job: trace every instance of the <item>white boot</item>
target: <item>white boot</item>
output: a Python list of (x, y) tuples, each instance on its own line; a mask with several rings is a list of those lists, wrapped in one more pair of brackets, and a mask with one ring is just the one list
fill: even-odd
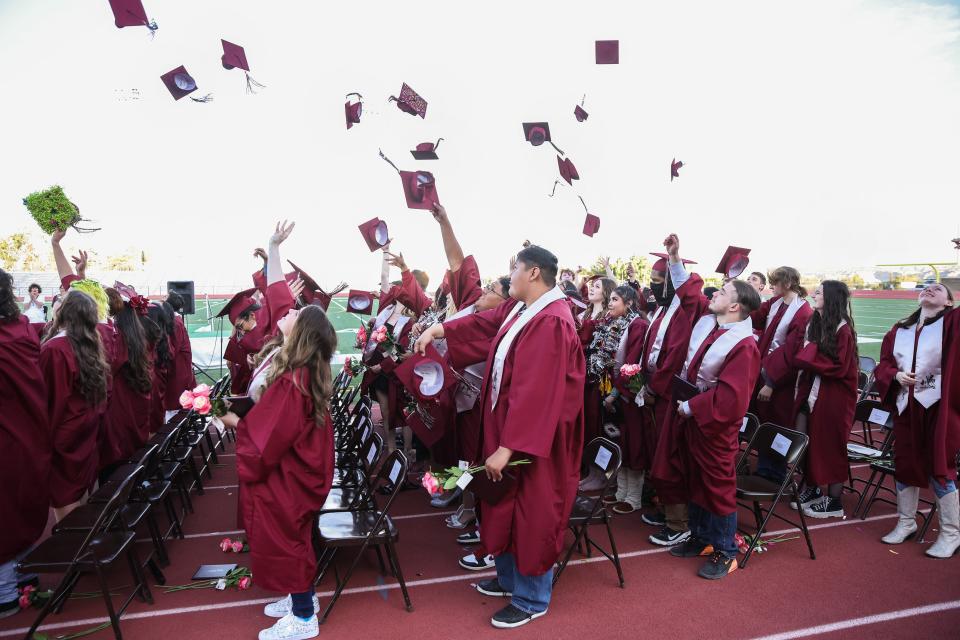
[(617, 503), (625, 500), (628, 493), (629, 481), (628, 470), (622, 466), (617, 475), (617, 488), (615, 496)]
[(628, 488), (624, 500), (630, 504), (638, 511), (642, 506), (643, 487), (645, 478), (643, 471), (638, 471), (631, 469), (626, 469), (628, 476)]
[(899, 519), (895, 528), (885, 536), (881, 538), (882, 542), (888, 544), (901, 544), (915, 534), (917, 530), (916, 515), (919, 496), (919, 487), (908, 486), (897, 493), (897, 504)]
[(955, 489), (941, 498), (937, 498), (939, 514), (940, 530), (939, 535), (935, 543), (926, 551), (926, 555), (937, 558), (950, 558), (960, 547), (960, 499)]

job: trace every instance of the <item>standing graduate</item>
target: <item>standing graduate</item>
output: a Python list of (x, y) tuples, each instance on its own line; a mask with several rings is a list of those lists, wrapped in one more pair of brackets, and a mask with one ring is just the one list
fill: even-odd
[(3, 396), (0, 418), (0, 449), (3, 453), (3, 462), (0, 466), (0, 486), (7, 488), (0, 495), (0, 520), (5, 524), (0, 530), (0, 619), (20, 611), (17, 586), (36, 577), (20, 574), (16, 570), (17, 563), (43, 533), (49, 510), (49, 483), (51, 447), (44, 380), (39, 365), (40, 345), (37, 333), (30, 325), (29, 318), (19, 312), (13, 289), (12, 277), (0, 268), (0, 386)]
[(100, 336), (97, 330), (97, 305), (91, 297), (82, 291), (71, 290), (64, 297), (48, 336), (41, 347), (40, 362), (47, 393), (47, 409), (51, 426), (53, 449), (50, 484), (52, 505), (58, 521), (78, 506), (95, 479), (98, 468), (98, 430), (108, 397), (109, 368)]
[(218, 317), (227, 316), (233, 329), (222, 357), (227, 363), (231, 378), (231, 394), (240, 395), (246, 391), (252, 373), (248, 356), (259, 352), (264, 342), (262, 325), (258, 331), (257, 311), (262, 307), (254, 297), (255, 289), (249, 289), (236, 293), (216, 316)]
[(332, 384), (330, 361), (337, 347), (336, 332), (323, 310), (318, 305), (307, 305), (294, 317), (292, 329), (280, 352), (273, 358), (267, 378), (267, 385), (259, 401), (240, 422), (237, 431), (237, 460), (238, 476), (249, 512), (248, 532), (253, 572), (260, 587), (289, 595), (265, 607), (264, 614), (281, 619), (275, 625), (260, 632), (259, 640), (278, 640), (286, 638), (312, 638), (320, 633), (316, 613), (319, 607), (313, 585), (317, 559), (312, 544), (317, 512), (322, 506), (331, 486), (333, 474), (333, 427), (329, 412)]
[(542, 247), (530, 246), (519, 253), (511, 277), (510, 296), (516, 300), (482, 313), (476, 313), (432, 327), (419, 337), (415, 349), (421, 354), (434, 339), (446, 337), (449, 345), (491, 340), (486, 365), (488, 373), (479, 397), (482, 404), (483, 453), (488, 479), (501, 482), (510, 459), (529, 459), (531, 463), (510, 470), (516, 477), (497, 504), (483, 503), (481, 534), (485, 550), (496, 557), (497, 579), (480, 583), (477, 589), (488, 596), (511, 596), (511, 603), (492, 616), (493, 627), (506, 628), (518, 627), (546, 613), (551, 597), (553, 566), (561, 553), (569, 515), (576, 495), (583, 444), (582, 390), (585, 377), (585, 363), (577, 332), (563, 293), (556, 286), (557, 258)]
[(739, 430), (750, 401), (760, 361), (750, 314), (761, 306), (757, 291), (744, 281), (731, 280), (714, 294), (709, 306), (710, 314), (701, 318), (693, 328), (680, 378), (696, 386), (699, 392), (687, 401), (677, 401), (677, 411), (671, 422), (677, 424), (690, 498), (689, 509), (692, 535), (683, 543), (671, 549), (671, 555), (678, 557), (710, 556), (697, 575), (710, 580), (720, 579), (737, 569), (736, 518), (736, 460), (739, 454)]
[[(847, 443), (853, 423), (858, 393), (857, 387), (859, 368), (856, 337), (850, 305), (850, 294), (846, 284), (833, 280), (824, 280), (813, 294), (814, 310), (802, 340), (802, 347), (797, 351), (793, 361), (801, 371), (798, 377), (795, 404), (795, 428), (809, 436), (809, 443), (804, 462), (804, 479), (799, 498), (805, 515), (813, 518), (844, 517), (844, 510), (840, 498), (848, 473)], [(821, 486), (828, 486), (825, 495)]]
[[(153, 329), (148, 332), (150, 344), (152, 348), (153, 376), (153, 385), (151, 394), (150, 415), (150, 433), (157, 433), (166, 422), (167, 407), (167, 396), (170, 391), (169, 383), (174, 359), (174, 353), (172, 343), (172, 336), (174, 329), (172, 314), (161, 304), (154, 302), (147, 305), (147, 318)], [(178, 399), (183, 390), (182, 388), (176, 395)]]
[[(614, 279), (606, 277), (596, 277), (589, 281), (587, 299), (589, 304), (580, 317), (581, 323), (579, 333), (585, 356), (588, 363), (601, 346), (605, 332), (610, 297), (617, 285)], [(588, 366), (583, 393), (584, 417), (584, 441), (588, 442), (601, 434), (603, 418), (602, 404), (608, 390), (602, 387), (603, 382), (598, 371), (591, 371)], [(603, 486), (603, 478), (596, 474), (584, 479), (580, 486), (584, 490), (596, 490)]]
[(881, 356), (874, 373), (876, 388), (885, 406), (894, 416), (894, 460), (899, 519), (895, 529), (881, 539), (888, 544), (900, 544), (914, 535), (917, 529), (916, 518), (920, 487), (930, 486), (937, 497), (940, 526), (938, 540), (925, 553), (931, 557), (950, 558), (960, 545), (960, 515), (956, 485), (956, 454), (960, 446), (960, 420), (941, 420), (945, 358), (944, 345), (956, 342), (957, 322), (946, 321), (957, 320), (952, 292), (943, 284), (935, 283), (924, 287), (919, 296), (919, 308), (906, 318), (900, 321), (885, 335), (881, 348)]
[(645, 337), (642, 362), (644, 367), (645, 386), (643, 392), (644, 405), (653, 408), (657, 432), (655, 449), (650, 476), (664, 509), (663, 517), (643, 515), (644, 522), (660, 527), (659, 531), (649, 537), (651, 543), (663, 546), (672, 546), (689, 538), (686, 477), (679, 448), (679, 437), (670, 418), (675, 408), (672, 399), (672, 380), (682, 369), (693, 325), (708, 312), (709, 301), (702, 295), (703, 281), (696, 273), (687, 273), (683, 263), (693, 263), (679, 257), (679, 238), (673, 233), (663, 241), (668, 254), (652, 254), (660, 258), (652, 267), (650, 286), (658, 306)]
[(169, 292), (167, 298), (164, 303), (165, 309), (172, 320), (172, 332), (170, 338), (172, 357), (164, 398), (164, 407), (166, 411), (175, 413), (181, 409), (179, 398), (183, 391), (196, 387), (196, 382), (192, 359), (192, 349), (188, 333), (181, 313), (184, 307), (184, 302), (182, 296), (175, 292)]

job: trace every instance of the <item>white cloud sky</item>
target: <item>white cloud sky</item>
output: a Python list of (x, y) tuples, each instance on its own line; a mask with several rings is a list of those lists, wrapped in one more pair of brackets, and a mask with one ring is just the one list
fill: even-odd
[[(428, 213), (405, 209), (399, 178), (376, 154), (379, 146), (402, 168), (430, 168), (466, 251), (474, 253), (487, 277), (506, 270), (506, 259), (526, 237), (553, 250), (564, 265), (586, 264), (599, 254), (626, 255), (656, 250), (668, 231), (680, 233), (684, 253), (711, 270), (728, 243), (752, 247), (754, 268), (791, 264), (805, 270), (956, 257), (947, 240), (960, 232), (960, 12), (955, 4), (904, 2), (512, 2), (265, 2), (249, 0), (144, 0), (148, 13), (161, 28), (152, 42), (145, 28), (115, 29), (108, 1), (0, 0), (0, 73), (4, 87), (4, 152), (0, 161), (0, 235), (35, 227), (19, 200), (31, 191), (58, 183), (104, 231), (67, 242), (111, 253), (132, 246), (145, 249), (169, 278), (244, 285), (256, 262), (250, 255), (280, 217), (297, 220), (297, 229), (283, 252), (328, 286), (343, 278), (358, 287), (373, 287), (378, 279), (379, 255), (368, 253), (355, 226), (376, 215), (387, 220), (406, 261), (439, 277), (445, 264), (436, 226)], [(551, 147), (532, 148), (523, 141), (521, 121), (549, 120), (555, 141), (576, 164), (583, 179), (548, 199), (557, 170)], [(205, 105), (171, 99), (158, 76), (182, 63), (215, 101)], [(253, 77), (267, 85), (258, 95), (244, 95), (243, 72), (220, 67), (220, 37), (245, 46)], [(426, 120), (407, 116), (385, 101), (406, 81), (430, 102)], [(353, 90), (365, 95), (364, 121), (346, 132), (343, 119), (344, 95)], [(594, 39), (621, 40), (621, 65), (594, 65)], [(440, 161), (416, 163), (407, 150), (441, 136)], [(584, 213), (577, 192), (603, 223), (593, 240), (580, 234)], [(571, 112), (585, 92), (589, 120), (578, 124)], [(680, 179), (670, 184), (668, 166), (673, 156), (685, 162)], [(140, 101), (118, 101), (117, 90), (139, 89)]]

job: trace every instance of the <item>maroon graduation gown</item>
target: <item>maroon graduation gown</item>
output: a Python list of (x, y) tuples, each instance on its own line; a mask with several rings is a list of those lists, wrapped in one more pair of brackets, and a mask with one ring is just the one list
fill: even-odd
[[(739, 341), (728, 353), (719, 372), (716, 386), (700, 393), (687, 401), (692, 417), (683, 419), (676, 410), (672, 421), (677, 427), (688, 485), (689, 501), (718, 516), (726, 516), (736, 511), (736, 460), (739, 453), (739, 432), (743, 418), (747, 411), (759, 367), (760, 358), (754, 337), (750, 336)], [(692, 360), (687, 372), (687, 380), (695, 384), (702, 359), (707, 350), (726, 330), (719, 329), (706, 339)]]
[(132, 454), (145, 444), (150, 430), (151, 391), (143, 392), (138, 391), (127, 381), (127, 372), (129, 368), (127, 346), (121, 334), (117, 332), (111, 351), (110, 365), (113, 383), (112, 392), (103, 419), (99, 446), (100, 468), (116, 462), (129, 459)]
[[(171, 364), (169, 360), (161, 365), (159, 361), (159, 342), (153, 346), (153, 387), (151, 392), (150, 415), (150, 433), (157, 433), (165, 423), (165, 398), (167, 390)], [(167, 341), (168, 353), (172, 354), (172, 349), (169, 337), (164, 336), (160, 339)]]
[[(650, 469), (656, 445), (657, 432), (653, 411), (650, 407), (638, 407), (635, 402), (635, 395), (628, 387), (627, 381), (618, 371), (614, 372), (613, 383), (620, 393), (623, 422), (620, 429), (620, 436), (624, 465), (636, 471), (645, 471)], [(637, 364), (641, 360), (645, 337), (649, 324), (647, 318), (640, 314), (629, 326), (623, 364)]]
[(94, 482), (98, 468), (98, 435), (103, 408), (90, 406), (75, 388), (78, 370), (73, 348), (66, 336), (59, 336), (46, 341), (41, 347), (39, 364), (44, 377), (47, 394), (47, 408), (51, 427), (53, 450), (51, 464), (50, 489), (52, 506), (59, 508), (76, 502)]
[(177, 410), (181, 409), (179, 398), (183, 391), (197, 386), (192, 362), (192, 350), (187, 330), (182, 319), (178, 314), (174, 316), (174, 332), (171, 338), (171, 345), (173, 358), (168, 376), (164, 402), (164, 409), (169, 410)]
[(796, 416), (807, 401), (815, 375), (821, 375), (821, 384), (816, 402), (809, 414), (807, 432), (810, 439), (805, 457), (806, 483), (813, 485), (824, 485), (846, 481), (848, 474), (848, 461), (846, 445), (853, 422), (858, 394), (857, 387), (859, 368), (854, 334), (848, 325), (842, 325), (837, 334), (837, 360), (832, 359), (820, 353), (817, 344), (811, 343), (799, 349), (794, 360), (801, 372), (798, 379), (794, 411)]
[[(813, 310), (809, 304), (802, 305), (793, 316), (782, 344), (772, 352), (768, 352), (775, 333), (788, 308), (786, 304), (781, 305), (769, 326), (765, 326), (772, 304), (781, 298), (777, 296), (764, 302), (759, 309), (751, 314), (755, 328), (761, 332), (758, 343), (758, 349), (761, 356), (761, 371), (751, 403), (751, 408), (761, 424), (767, 421), (790, 429), (794, 424), (793, 420), (794, 399), (798, 370), (793, 361), (794, 355), (802, 344), (802, 339)], [(769, 381), (773, 390), (769, 401), (759, 401), (755, 394)], [(795, 339), (798, 334), (801, 340)]]
[(331, 487), (333, 472), (333, 428), (328, 414), (324, 425), (314, 423), (312, 400), (295, 386), (295, 377), (306, 375), (305, 368), (284, 374), (266, 389), (258, 402), (241, 421), (237, 433), (237, 470), (243, 498), (240, 508), (244, 509), (254, 577), (258, 585), (267, 590), (283, 593), (300, 593), (311, 589), (317, 559), (311, 542), (317, 515)]
[[(656, 371), (647, 374), (647, 384), (656, 396), (654, 407), (654, 418), (659, 431), (651, 471), (651, 478), (663, 504), (685, 504), (688, 500), (686, 474), (680, 452), (678, 422), (671, 419), (676, 412), (671, 393), (673, 376), (679, 374), (683, 367), (693, 326), (702, 316), (708, 313), (709, 300), (702, 294), (703, 282), (698, 274), (691, 272), (687, 281), (676, 290), (675, 295), (679, 297), (680, 303), (667, 328), (657, 360)], [(665, 313), (666, 309), (650, 325), (644, 345), (643, 360), (645, 370), (651, 349)]]
[[(513, 553), (521, 574), (531, 576), (543, 574), (553, 566), (563, 548), (564, 534), (577, 490), (583, 445), (583, 426), (581, 394), (585, 377), (585, 361), (576, 330), (565, 301), (557, 300), (548, 305), (525, 325), (513, 341), (505, 359), (497, 405), (492, 407), (488, 375), (481, 391), (483, 440), (482, 456), (485, 460), (501, 446), (514, 450), (514, 459), (530, 459), (533, 463), (514, 468), (517, 479), (498, 504), (481, 503), (484, 516), (481, 528), (484, 549), (490, 554)], [(487, 371), (491, 370), (497, 346), (516, 317), (501, 330), (501, 325), (516, 302), (511, 301), (494, 309), (448, 322), (444, 326), (448, 345), (459, 343), (488, 342)]]
[(47, 521), (50, 498), (51, 445), (45, 381), (40, 368), (40, 345), (37, 333), (25, 315), (14, 320), (0, 319), (0, 431), (0, 449), (3, 453), (3, 461), (0, 465), (0, 510), (0, 564), (8, 562), (35, 542), (43, 532)]
[(941, 483), (947, 478), (956, 480), (957, 476), (956, 468), (950, 465), (960, 447), (960, 313), (954, 308), (944, 318), (944, 331), (942, 377), (943, 388), (938, 421), (932, 445), (932, 475)]
[[(479, 399), (470, 410), (456, 414), (456, 452), (459, 460), (465, 460), (474, 465), (481, 463), (481, 427), (482, 409)], [(479, 269), (473, 256), (466, 257), (457, 271), (451, 273), (450, 281), (451, 295), (457, 309), (463, 309), (477, 302), (483, 294)], [(489, 343), (480, 343), (474, 342), (466, 349), (448, 345), (448, 358), (451, 366), (460, 370), (470, 365), (485, 361), (489, 350)]]
[(231, 392), (236, 395), (246, 395), (252, 373), (246, 357), (259, 353), (265, 343), (278, 332), (277, 322), (289, 312), (296, 305), (285, 279), (266, 286), (264, 293), (264, 304), (255, 312), (257, 322), (255, 328), (239, 337), (235, 331), (231, 337), (222, 357), (227, 360), (231, 376)]
[[(897, 481), (912, 486), (927, 487), (932, 476), (942, 485), (946, 479), (956, 479), (956, 453), (960, 445), (960, 420), (941, 419), (941, 411), (952, 402), (956, 406), (956, 400), (948, 397), (950, 389), (946, 385), (943, 372), (941, 378), (941, 400), (927, 408), (915, 399), (911, 387), (907, 406), (902, 414), (897, 411), (896, 400), (901, 388), (895, 377), (899, 369), (893, 351), (898, 328), (894, 326), (884, 337), (879, 361), (874, 372), (875, 387), (881, 398), (885, 409), (893, 416), (894, 438), (894, 459)], [(950, 356), (955, 361), (960, 355), (956, 350), (960, 314), (949, 312), (943, 319), (942, 371), (952, 367), (956, 376), (956, 364), (951, 363)], [(920, 335), (914, 331), (915, 347)], [(955, 350), (953, 354), (947, 353), (951, 344)], [(953, 326), (948, 332), (952, 314)]]

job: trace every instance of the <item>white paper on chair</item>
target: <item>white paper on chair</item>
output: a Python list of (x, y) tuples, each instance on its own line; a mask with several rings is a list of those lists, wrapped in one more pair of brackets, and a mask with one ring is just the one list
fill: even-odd
[(790, 439), (780, 434), (776, 434), (771, 444), (771, 449), (779, 453), (786, 458), (786, 456), (792, 443)]
[(882, 451), (855, 443), (847, 443), (847, 449), (848, 453), (863, 457), (880, 458)]
[(748, 422), (748, 417), (745, 416), (742, 421), (741, 427), (740, 428), (740, 432), (742, 433), (746, 431), (746, 429)]
[(466, 489), (473, 477), (470, 473), (464, 472), (460, 477), (456, 483), (456, 487), (462, 490)]
[(401, 464), (399, 460), (395, 461), (391, 470), (389, 474), (389, 479), (392, 484), (396, 484), (401, 470)]
[(868, 421), (870, 423), (881, 425), (885, 425), (890, 417), (890, 412), (876, 408), (871, 411)]
[(595, 464), (603, 470), (606, 471), (612, 456), (612, 452), (604, 447), (600, 447), (595, 458)]
[(369, 467), (372, 465), (377, 452), (375, 447), (371, 446), (371, 447), (367, 455), (367, 466)]

